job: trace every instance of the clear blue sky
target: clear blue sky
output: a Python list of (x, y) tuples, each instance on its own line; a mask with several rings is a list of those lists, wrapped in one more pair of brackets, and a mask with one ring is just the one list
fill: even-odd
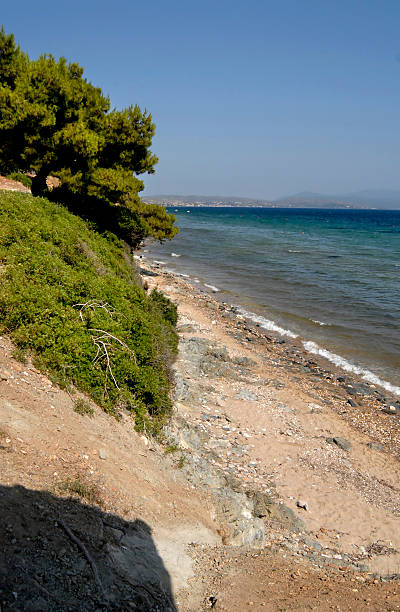
[(136, 103), (151, 111), (158, 130), (152, 148), (160, 159), (155, 176), (145, 176), (146, 193), (211, 194), (272, 198), (305, 190), (328, 193), (337, 193), (372, 188), (400, 189), (400, 0), (246, 0), (140, 0), (70, 0), (66, 3), (21, 0), (2, 3), (0, 18), (7, 32), (13, 32), (21, 46), (33, 58), (45, 51), (78, 62), (85, 68), (86, 77), (110, 96), (112, 105), (120, 108)]

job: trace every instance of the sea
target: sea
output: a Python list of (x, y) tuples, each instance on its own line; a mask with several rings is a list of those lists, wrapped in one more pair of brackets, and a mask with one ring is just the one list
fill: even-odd
[(317, 354), (338, 366), (400, 397), (400, 211), (227, 207), (183, 207), (167, 209), (175, 215), (180, 232), (173, 240), (163, 244), (151, 243), (144, 248), (142, 255), (158, 262), (168, 270), (181, 275), (201, 290), (212, 294), (219, 299), (237, 306), (244, 316), (286, 339), (297, 338), (310, 354)]

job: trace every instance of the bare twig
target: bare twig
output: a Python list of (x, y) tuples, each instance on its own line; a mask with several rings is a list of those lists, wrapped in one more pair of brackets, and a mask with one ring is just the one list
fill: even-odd
[(100, 578), (97, 567), (94, 561), (90, 555), (85, 545), (74, 535), (69, 527), (65, 523), (62, 519), (58, 519), (58, 523), (59, 523), (70, 538), (78, 547), (82, 551), (90, 565), (96, 582), (105, 600), (109, 600), (107, 596)]
[(112, 379), (115, 385), (118, 390), (120, 389), (113, 374), (110, 363), (110, 360), (108, 351), (107, 346), (110, 346), (110, 344), (105, 342), (100, 337), (93, 339), (93, 341), (98, 350), (96, 356), (93, 361), (95, 364), (100, 358), (104, 357), (106, 361), (106, 376), (105, 385), (106, 387), (107, 376), (107, 372), (109, 372)]
[(79, 307), (79, 316), (83, 322), (83, 313), (86, 309), (90, 309), (94, 310), (98, 308), (104, 309), (112, 318), (116, 311), (107, 303), (102, 301), (92, 300), (94, 301), (89, 301), (85, 303), (78, 303), (73, 305), (73, 307)]
[[(91, 328), (87, 331), (99, 333), (102, 335), (95, 337), (92, 336), (92, 340), (97, 350), (96, 354), (93, 360), (93, 364), (95, 364), (101, 360), (105, 360), (105, 374), (104, 389), (107, 393), (107, 377), (109, 375), (113, 383), (118, 390), (120, 389), (113, 372), (111, 365), (110, 352), (113, 347), (111, 341), (112, 340), (116, 342), (128, 352), (134, 360), (135, 364), (137, 364), (136, 355), (125, 343), (116, 336), (104, 330), (95, 328)], [(121, 314), (116, 311), (106, 302), (95, 300), (90, 300), (85, 303), (78, 303), (73, 305), (74, 307), (79, 308), (79, 316), (82, 322), (84, 322), (84, 312), (89, 309), (93, 310), (98, 309), (102, 309), (109, 314), (111, 318), (116, 314)]]
[[(128, 351), (133, 357), (136, 364), (136, 357), (134, 353), (125, 343), (115, 336), (104, 330), (94, 328), (90, 328), (89, 331), (93, 331), (101, 333), (107, 337), (112, 339), (116, 341)], [(99, 339), (102, 339), (102, 336), (100, 336)]]
[(97, 349), (96, 355), (93, 360), (94, 364), (101, 359), (105, 360), (106, 369), (105, 390), (107, 385), (107, 374), (108, 372), (116, 388), (120, 391), (120, 388), (116, 380), (112, 370), (109, 351), (112, 347), (110, 340), (113, 340), (117, 342), (133, 357), (135, 364), (137, 363), (135, 354), (122, 340), (110, 333), (104, 330), (95, 328), (90, 328), (89, 331), (101, 333), (102, 335), (96, 337), (92, 337), (93, 342)]

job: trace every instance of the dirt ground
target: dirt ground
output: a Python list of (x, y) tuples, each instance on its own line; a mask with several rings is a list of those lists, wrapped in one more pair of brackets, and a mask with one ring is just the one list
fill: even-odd
[[(212, 296), (200, 296), (183, 280), (158, 272), (146, 278), (151, 286), (158, 285), (178, 303), (182, 339), (201, 338), (221, 343), (233, 356), (250, 358), (256, 363), (247, 382), (213, 375), (192, 379), (188, 362), (177, 360), (177, 371), (194, 389), (197, 383), (213, 390), (200, 401), (178, 401), (175, 411), (192, 423), (208, 427), (209, 440), (230, 440), (232, 445), (248, 443), (248, 453), (237, 460), (219, 450), (214, 461), (222, 470), (233, 471), (240, 480), (262, 491), (273, 482), (278, 496), (303, 519), (308, 536), (319, 543), (322, 557), (319, 562), (305, 554), (298, 541), (283, 549), (279, 542), (287, 538), (267, 525), (265, 544), (259, 549), (225, 544), (212, 493), (190, 481), (177, 455), (137, 432), (129, 415), (121, 413), (119, 422), (93, 405), (94, 417), (74, 412), (76, 397), (60, 390), (29, 363), (24, 364), (13, 358), (14, 348), (8, 338), (0, 337), (0, 610), (179, 610), (192, 612), (209, 609), (226, 610), (400, 610), (400, 588), (397, 580), (378, 577), (399, 573), (400, 530), (399, 525), (400, 493), (398, 462), (399, 428), (397, 420), (383, 413), (375, 400), (357, 400), (357, 409), (351, 407), (334, 374), (329, 380), (307, 374), (288, 358), (289, 346), (266, 340), (246, 328), (246, 323), (221, 311)], [(331, 437), (344, 438), (352, 444), (349, 452), (326, 440)], [(367, 565), (366, 571), (353, 571), (349, 566), (357, 561)], [(215, 416), (214, 421), (204, 421), (204, 413)], [(298, 500), (305, 500), (307, 509), (297, 507)], [(219, 416), (223, 414), (230, 420), (224, 426)]]

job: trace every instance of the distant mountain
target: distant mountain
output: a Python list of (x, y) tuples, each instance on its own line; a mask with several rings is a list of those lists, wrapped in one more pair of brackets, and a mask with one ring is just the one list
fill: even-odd
[(326, 195), (310, 192), (303, 192), (275, 200), (274, 203), (283, 206), (314, 208), (363, 208), (391, 209), (400, 210), (400, 191), (388, 190), (379, 190), (365, 190), (346, 194), (332, 195)]

